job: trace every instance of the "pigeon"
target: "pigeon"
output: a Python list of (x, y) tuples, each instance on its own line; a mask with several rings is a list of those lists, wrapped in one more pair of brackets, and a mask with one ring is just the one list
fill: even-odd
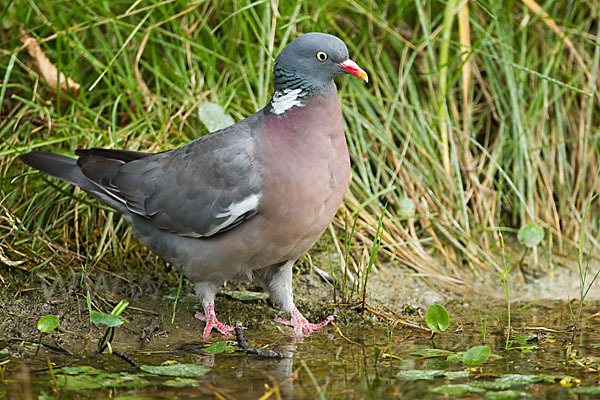
[(290, 317), (289, 321), (278, 317), (278, 322), (291, 326), (297, 336), (307, 336), (329, 323), (333, 315), (318, 323), (310, 323), (294, 305), (292, 287), (292, 269), (295, 262), (313, 246), (330, 224), (342, 202), (350, 182), (350, 161), (334, 77), (349, 74), (368, 82), (368, 76), (349, 56), (347, 46), (337, 36), (321, 33), (308, 33), (298, 37), (283, 49), (275, 59), (273, 71), (274, 93), (268, 104), (256, 113), (226, 128), (201, 137), (173, 150), (157, 153), (95, 148), (75, 150), (76, 159), (46, 151), (33, 151), (19, 156), (24, 163), (49, 175), (78, 186), (96, 199), (118, 211), (142, 243), (173, 265), (181, 268), (185, 276), (195, 284), (195, 290), (205, 313), (197, 312), (196, 317), (206, 322), (203, 337), (208, 339), (213, 328), (226, 337), (231, 337), (234, 327), (217, 320), (214, 308), (215, 295), (225, 282), (236, 277), (256, 279), (269, 295)]

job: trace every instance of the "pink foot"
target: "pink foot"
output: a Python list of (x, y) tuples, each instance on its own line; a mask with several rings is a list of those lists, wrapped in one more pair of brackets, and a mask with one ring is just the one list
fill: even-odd
[(205, 340), (209, 338), (212, 329), (214, 328), (222, 334), (227, 338), (234, 336), (230, 332), (234, 330), (234, 326), (227, 325), (217, 320), (213, 304), (208, 304), (210, 305), (204, 307), (205, 314), (198, 312), (194, 316), (202, 321), (206, 321), (206, 325), (203, 333), (203, 337)]
[(317, 330), (328, 324), (328, 323), (334, 319), (333, 315), (328, 316), (326, 319), (321, 322), (316, 324), (308, 322), (307, 320), (300, 312), (295, 306), (291, 313), (291, 320), (287, 320), (277, 317), (275, 321), (293, 327), (296, 336), (309, 336), (312, 332)]

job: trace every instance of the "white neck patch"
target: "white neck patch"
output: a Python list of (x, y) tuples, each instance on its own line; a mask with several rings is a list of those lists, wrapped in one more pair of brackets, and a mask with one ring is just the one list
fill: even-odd
[(271, 101), (272, 108), (271, 112), (278, 115), (281, 114), (295, 106), (302, 107), (306, 105), (300, 101), (299, 96), (303, 89), (298, 88), (296, 89), (289, 89), (277, 90), (274, 94), (272, 102)]

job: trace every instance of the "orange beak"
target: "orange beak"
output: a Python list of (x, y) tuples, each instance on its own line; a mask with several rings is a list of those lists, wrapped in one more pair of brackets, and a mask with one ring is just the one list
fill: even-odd
[(349, 59), (337, 65), (347, 73), (356, 76), (366, 82), (368, 82), (368, 77), (367, 73), (363, 70), (353, 61)]

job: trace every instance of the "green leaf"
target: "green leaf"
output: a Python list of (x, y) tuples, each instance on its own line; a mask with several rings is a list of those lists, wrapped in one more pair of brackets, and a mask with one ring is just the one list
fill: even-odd
[(503, 390), (505, 391), (492, 392), (488, 392), (485, 394), (485, 398), (494, 400), (513, 399), (527, 397), (531, 397), (527, 392), (511, 390)]
[(107, 373), (103, 371), (99, 371), (99, 373), (90, 374), (86, 373), (75, 375), (66, 375), (57, 380), (59, 385), (64, 386), (65, 389), (72, 390), (95, 389), (112, 387), (133, 388), (140, 388), (150, 385), (150, 382), (136, 375), (128, 373)]
[(435, 377), (444, 375), (444, 371), (440, 370), (406, 370), (398, 373), (397, 376), (398, 378), (408, 380), (431, 380)]
[(198, 114), (199, 118), (206, 127), (209, 132), (213, 132), (234, 124), (233, 118), (218, 104), (210, 102), (203, 102), (198, 109)]
[(470, 377), (471, 373), (468, 369), (464, 371), (446, 371), (444, 374), (444, 378), (451, 380)]
[(462, 361), (463, 363), (470, 366), (478, 366), (482, 364), (490, 357), (491, 351), (488, 346), (475, 346), (463, 354)]
[(433, 332), (438, 333), (446, 330), (449, 326), (450, 322), (450, 318), (448, 313), (446, 309), (442, 306), (438, 304), (432, 304), (428, 309), (426, 315), (426, 322), (429, 327)]
[(90, 316), (90, 321), (95, 324), (103, 324), (109, 327), (115, 327), (120, 325), (127, 321), (124, 318), (117, 315), (108, 314), (101, 312), (95, 311), (91, 311)]
[(422, 349), (419, 349), (411, 352), (410, 354), (413, 355), (424, 357), (441, 357), (449, 355), (454, 354), (454, 352), (446, 350), (430, 348), (426, 348)]
[(464, 352), (456, 352), (458, 353), (453, 353), (448, 355), (446, 359), (446, 361), (451, 362), (462, 363)]
[(58, 316), (54, 315), (47, 315), (43, 317), (38, 321), (37, 327), (40, 332), (45, 333), (49, 332), (57, 328), (59, 324), (59, 320)]
[(89, 313), (91, 314), (92, 310), (91, 303), (91, 298), (89, 290), (87, 290), (86, 301)]
[(229, 345), (227, 341), (219, 341), (217, 342), (211, 343), (210, 345), (201, 349), (203, 352), (213, 354), (228, 352), (232, 351), (236, 349), (236, 347), (234, 346)]
[(211, 368), (204, 366), (193, 364), (172, 364), (174, 365), (156, 366), (142, 365), (141, 368), (144, 371), (153, 374), (169, 376), (188, 377), (196, 377), (201, 376), (211, 371)]
[(374, 344), (373, 349), (375, 361), (375, 366), (377, 366), (377, 364), (380, 358), (383, 351), (381, 348)]
[(456, 395), (460, 395), (469, 392), (478, 393), (485, 392), (485, 389), (480, 388), (469, 384), (449, 384), (445, 385), (441, 385), (434, 388), (430, 389), (431, 392), (443, 394)]
[(88, 374), (88, 375), (101, 374), (103, 373), (103, 371), (90, 366), (84, 366), (72, 366), (64, 367), (59, 370), (69, 375)]
[(234, 299), (242, 301), (251, 301), (263, 299), (266, 299), (270, 296), (264, 292), (254, 292), (242, 290), (226, 290), (224, 289), (220, 292)]
[(600, 386), (592, 386), (590, 387), (579, 387), (572, 389), (574, 393), (579, 394), (585, 394), (596, 395), (600, 394)]
[(412, 199), (410, 198), (400, 198), (398, 202), (398, 215), (402, 217), (411, 217), (415, 215), (415, 210), (416, 208), (414, 203)]
[(199, 386), (199, 384), (198, 380), (191, 378), (184, 378), (176, 377), (175, 379), (167, 380), (163, 382), (162, 381), (162, 385), (170, 387), (180, 388), (187, 387), (195, 387)]
[(518, 241), (523, 245), (532, 248), (536, 246), (543, 240), (544, 236), (544, 229), (537, 225), (533, 223), (531, 223), (520, 228), (518, 232)]
[(498, 382), (505, 382), (511, 385), (527, 385), (532, 383), (541, 382), (553, 383), (555, 381), (556, 377), (552, 375), (547, 375), (543, 374), (539, 375), (532, 375), (510, 374), (506, 374), (495, 380)]

